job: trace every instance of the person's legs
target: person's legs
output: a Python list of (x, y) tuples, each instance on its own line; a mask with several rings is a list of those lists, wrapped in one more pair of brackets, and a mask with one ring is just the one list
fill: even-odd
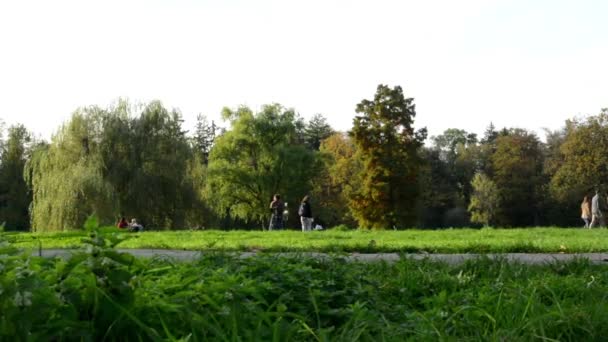
[(308, 217), (310, 218), (307, 218), (307, 231), (312, 231), (313, 218), (312, 217)]
[(592, 215), (592, 217), (591, 221), (589, 225), (589, 229), (593, 228), (598, 222), (598, 219), (596, 215)]
[(275, 228), (278, 230), (280, 230), (284, 229), (284, 223), (282, 215), (281, 215), (277, 217), (276, 226)]
[(590, 228), (590, 220), (587, 218), (583, 218), (583, 220), (585, 223), (584, 228)]
[(308, 229), (306, 229), (307, 225), (307, 221), (306, 218), (301, 216), (300, 218), (302, 230), (302, 232), (304, 232)]

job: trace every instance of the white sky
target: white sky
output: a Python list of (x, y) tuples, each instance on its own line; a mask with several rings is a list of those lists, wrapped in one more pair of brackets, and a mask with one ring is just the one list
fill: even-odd
[(481, 134), (491, 120), (497, 127), (514, 126), (540, 131), (542, 127), (559, 128), (568, 117), (596, 114), (608, 104), (608, 1), (576, 0), (444, 0), (384, 0), (220, 1), (154, 0), (54, 1), (0, 0), (0, 118), (9, 123), (20, 122), (46, 138), (79, 106), (94, 104), (106, 106), (120, 96), (136, 101), (159, 99), (167, 106), (180, 108), (186, 121), (185, 128), (190, 129), (198, 112), (217, 120), (222, 107), (245, 104), (255, 109), (262, 104), (276, 102), (294, 108), (307, 119), (316, 113), (324, 114), (335, 129), (344, 130), (351, 128), (355, 105), (364, 98), (372, 98), (378, 83), (403, 86), (406, 96), (414, 98), (417, 108), (416, 128), (426, 126), (433, 136), (448, 128), (461, 128)]

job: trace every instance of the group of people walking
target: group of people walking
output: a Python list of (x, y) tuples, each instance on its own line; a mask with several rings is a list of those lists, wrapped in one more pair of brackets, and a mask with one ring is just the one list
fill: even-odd
[[(282, 202), (280, 194), (275, 194), (271, 203), (270, 202), (271, 217), (268, 229), (271, 230), (280, 230), (284, 228), (284, 219), (287, 203)], [(314, 220), (312, 214), (310, 203), (310, 198), (307, 194), (302, 200), (298, 209), (298, 213), (302, 227), (302, 231), (311, 231)]]
[(584, 196), (583, 202), (581, 204), (581, 217), (585, 223), (584, 228), (592, 228), (597, 226), (604, 227), (606, 226), (605, 216), (604, 213), (608, 208), (606, 202), (599, 189), (596, 189), (595, 194), (590, 201), (588, 196)]

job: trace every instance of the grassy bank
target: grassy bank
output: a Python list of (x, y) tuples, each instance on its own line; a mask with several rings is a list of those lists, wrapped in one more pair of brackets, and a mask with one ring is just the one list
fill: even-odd
[[(294, 231), (269, 232), (255, 231), (151, 231), (140, 233), (125, 233), (131, 238), (118, 244), (118, 248), (149, 248), (195, 250), (240, 251), (260, 250), (265, 251), (314, 251), (337, 252), (405, 252), (454, 253), (491, 253), (514, 252), (549, 253), (608, 252), (608, 230), (603, 229), (527, 228), (523, 229), (470, 229), (383, 231), (325, 231), (305, 233)], [(82, 231), (60, 233), (23, 233), (9, 234), (15, 246), (29, 248), (76, 248), (87, 234)], [(102, 229), (102, 234), (109, 236), (119, 231), (114, 228)]]
[(558, 340), (601, 341), (608, 335), (608, 267), (590, 265), (583, 260), (540, 266), (528, 266), (484, 259), (470, 261), (458, 266), (404, 259), (396, 263), (348, 263), (338, 258), (321, 260), (302, 257), (285, 258), (268, 255), (242, 260), (221, 253), (209, 254), (193, 263), (173, 263), (169, 260), (138, 260), (92, 243), (87, 252), (75, 255), (69, 260), (50, 260), (27, 257), (9, 248), (0, 246), (0, 286), (0, 340), (44, 340), (257, 341), (384, 341), (491, 340), (500, 341), (527, 340)]

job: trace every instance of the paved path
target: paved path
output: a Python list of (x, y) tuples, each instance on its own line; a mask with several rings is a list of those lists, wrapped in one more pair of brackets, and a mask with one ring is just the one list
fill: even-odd
[[(511, 261), (515, 261), (527, 264), (539, 264), (557, 261), (565, 261), (572, 260), (576, 258), (584, 258), (588, 259), (595, 264), (608, 264), (608, 253), (553, 254), (509, 253), (503, 254), (486, 254), (491, 258), (505, 258)], [(118, 249), (118, 251), (128, 253), (138, 257), (150, 258), (155, 257), (165, 257), (177, 260), (187, 261), (194, 260), (205, 252), (176, 250), (152, 249)], [(419, 260), (428, 258), (435, 261), (441, 261), (453, 264), (461, 263), (466, 260), (474, 259), (480, 256), (480, 254), (402, 254), (413, 259)], [(394, 262), (400, 260), (400, 254), (394, 253), (384, 253), (370, 254), (350, 253), (343, 256), (350, 261), (357, 261), (368, 262), (381, 261)], [(42, 250), (42, 257), (68, 257), (72, 252), (71, 250), (61, 249), (46, 249)], [(320, 258), (331, 256), (330, 254), (314, 252), (304, 252), (300, 253), (274, 253), (278, 256), (310, 256)], [(255, 257), (258, 253), (252, 252), (231, 252), (242, 258)], [(39, 255), (38, 251), (34, 251), (32, 255)]]

